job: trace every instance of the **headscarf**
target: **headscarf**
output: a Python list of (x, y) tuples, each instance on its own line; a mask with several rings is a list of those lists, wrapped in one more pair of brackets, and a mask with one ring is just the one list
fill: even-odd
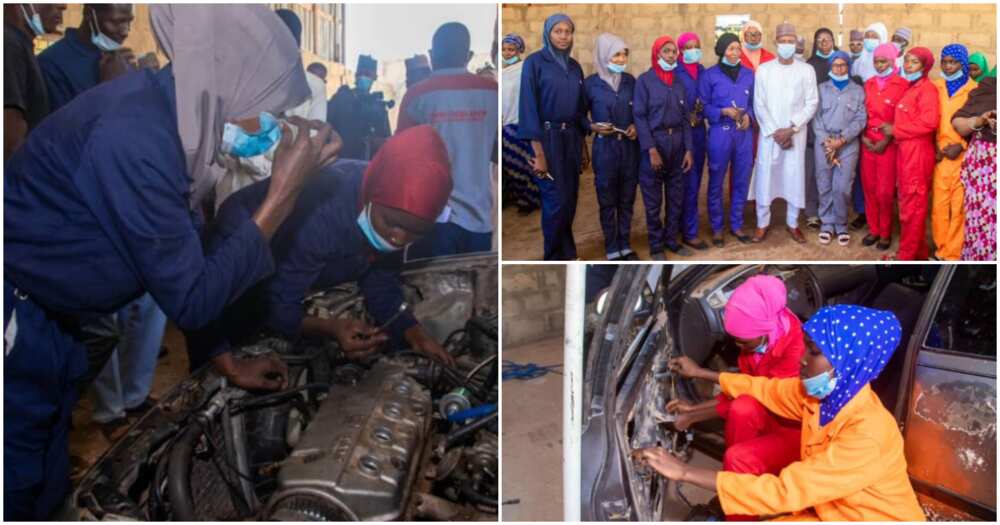
[[(963, 107), (958, 110), (951, 118), (968, 118), (977, 117), (985, 112), (997, 109), (996, 86), (996, 77), (985, 77), (976, 88), (970, 91), (968, 99)], [(984, 140), (991, 142), (996, 143), (996, 135), (991, 133), (979, 133)]]
[(743, 339), (753, 339), (767, 334), (770, 345), (774, 345), (790, 329), (789, 315), (794, 315), (787, 307), (787, 291), (782, 279), (769, 275), (757, 275), (748, 279), (734, 290), (724, 309), (724, 323), (726, 332), (735, 337)]
[(949, 56), (960, 62), (962, 66), (961, 68), (962, 74), (960, 78), (953, 81), (946, 81), (946, 86), (950, 98), (963, 86), (969, 81), (969, 62), (968, 51), (965, 46), (956, 43), (945, 46), (941, 53), (942, 61), (945, 56)]
[[(748, 57), (752, 64), (756, 67), (760, 64), (761, 52), (763, 48), (764, 37), (763, 36), (763, 27), (760, 23), (753, 20), (747, 20), (741, 29), (739, 39), (742, 44), (742, 52)], [(745, 32), (751, 27), (755, 28), (762, 34), (761, 41), (762, 46), (755, 50), (747, 49)]]
[[(861, 77), (862, 81), (866, 81), (875, 75), (873, 60), (874, 54), (866, 49), (863, 49), (860, 57), (854, 61), (854, 65), (851, 74)], [(885, 25), (881, 22), (877, 22), (870, 25), (865, 29), (864, 33), (871, 31), (876, 33), (880, 44), (886, 44), (888, 41), (888, 31)]]
[(674, 43), (673, 39), (670, 36), (664, 35), (658, 38), (657, 38), (652, 47), (651, 54), (651, 67), (661, 81), (667, 85), (672, 86), (674, 78), (674, 74), (673, 71), (665, 71), (659, 66), (658, 62), (659, 54), (663, 46), (669, 43)]
[(833, 420), (839, 412), (858, 392), (879, 375), (900, 343), (902, 334), (900, 324), (894, 313), (853, 305), (836, 305), (822, 308), (802, 327), (834, 368), (837, 380), (836, 388), (820, 402), (820, 425), (823, 426)]
[[(830, 58), (826, 60), (828, 72), (832, 70), (834, 61), (838, 59), (842, 59), (846, 62), (848, 71), (850, 71), (851, 63), (851, 58), (849, 53), (839, 50), (832, 51)], [(840, 81), (833, 79), (828, 76), (828, 78), (839, 90), (843, 90), (849, 82), (851, 82), (850, 78)]]
[(997, 76), (997, 66), (995, 65), (992, 69), (986, 76), (989, 77), (996, 78)]
[(431, 125), (419, 125), (399, 132), (388, 139), (380, 148), (369, 164), (365, 172), (359, 197), (359, 211), (371, 202), (404, 211), (430, 222), (435, 221), (442, 212), (452, 191), (451, 168), (446, 145)]
[[(896, 65), (896, 61), (899, 51), (892, 43), (883, 43), (876, 48), (872, 54), (872, 62), (876, 58), (884, 58), (889, 60), (891, 69), (893, 73), (885, 77), (875, 76), (879, 85), (879, 89), (885, 89), (885, 84), (893, 74), (898, 74), (899, 72)], [(872, 64), (873, 71), (875, 71), (873, 62)]]
[(290, 31), (275, 13), (262, 5), (234, 5), (156, 4), (150, 7), (150, 18), (156, 40), (172, 65), (176, 95), (177, 125), (192, 182), (190, 204), (195, 208), (225, 172), (215, 161), (225, 122), (254, 116), (265, 111), (276, 114), (299, 105), (311, 95), (298, 47)]
[(575, 32), (575, 25), (568, 15), (557, 13), (548, 17), (544, 23), (543, 32), (543, 48), (564, 70), (568, 70), (568, 62), (569, 54), (572, 49), (572, 42), (569, 48), (564, 51), (558, 50), (553, 47), (550, 40), (550, 34), (553, 28), (560, 22), (568, 22)]
[(518, 53), (523, 53), (525, 50), (525, 44), (523, 38), (517, 34), (513, 33), (509, 33), (502, 38), (502, 44), (511, 44), (517, 49)]
[(974, 78), (978, 83), (989, 74), (990, 70), (986, 56), (980, 52), (975, 52), (969, 56), (969, 63), (978, 65), (980, 69), (981, 73), (979, 77)]
[(907, 54), (911, 54), (917, 57), (923, 65), (921, 72), (921, 78), (924, 79), (928, 78), (931, 70), (935, 62), (932, 52), (927, 47), (915, 47), (905, 53)]
[(714, 49), (717, 56), (719, 57), (718, 66), (720, 70), (735, 82), (738, 77), (741, 65), (738, 61), (735, 66), (730, 66), (721, 61), (726, 49), (734, 42), (740, 42), (740, 38), (736, 35), (731, 33), (723, 33), (717, 40)]
[(288, 28), (291, 32), (298, 46), (301, 46), (302, 24), (298, 16), (294, 11), (287, 9), (277, 9), (275, 12)]
[(607, 66), (613, 56), (623, 50), (627, 49), (627, 45), (622, 39), (615, 35), (608, 33), (602, 33), (597, 38), (595, 43), (594, 62), (596, 71), (600, 78), (609, 84), (616, 93), (617, 93), (621, 78), (621, 74), (611, 72)]
[(683, 54), (684, 47), (689, 41), (696, 40), (700, 42), (699, 36), (693, 32), (684, 32), (677, 38), (677, 44), (680, 54), (679, 61), (692, 79), (697, 80), (698, 78), (698, 63), (689, 64), (684, 61)]
[(834, 42), (834, 45), (831, 52), (839, 51), (839, 47), (835, 43), (836, 41), (835, 36), (831, 30), (825, 27), (822, 27), (814, 32), (814, 41), (812, 57), (816, 57), (823, 58), (818, 56), (818, 46), (816, 43), (821, 33), (825, 33), (829, 35)]

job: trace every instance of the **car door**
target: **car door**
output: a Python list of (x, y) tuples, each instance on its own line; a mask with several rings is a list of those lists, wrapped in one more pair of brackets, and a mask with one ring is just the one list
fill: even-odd
[(896, 415), (903, 431), (909, 474), (929, 519), (953, 519), (972, 518), (992, 521), (996, 520), (996, 344), (996, 267), (991, 265), (949, 265), (942, 267), (935, 281), (907, 349), (906, 375), (901, 387), (904, 393), (896, 407)]

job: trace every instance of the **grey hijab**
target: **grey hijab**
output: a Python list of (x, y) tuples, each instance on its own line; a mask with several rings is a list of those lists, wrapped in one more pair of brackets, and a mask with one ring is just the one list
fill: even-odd
[(218, 4), (214, 5), (172, 4), (155, 4), (150, 7), (150, 17), (156, 39), (172, 65), (176, 90), (178, 129), (192, 183), (190, 204), (196, 207), (224, 173), (224, 168), (215, 161), (225, 121), (257, 116), (262, 110), (277, 114), (300, 105), (310, 94), (298, 47), (290, 31), (275, 13), (263, 5)]
[(600, 78), (609, 84), (616, 93), (618, 90), (621, 78), (621, 74), (613, 73), (608, 69), (607, 65), (612, 57), (619, 52), (627, 48), (626, 43), (619, 37), (609, 33), (602, 33), (596, 38), (594, 57), (594, 62), (596, 71)]

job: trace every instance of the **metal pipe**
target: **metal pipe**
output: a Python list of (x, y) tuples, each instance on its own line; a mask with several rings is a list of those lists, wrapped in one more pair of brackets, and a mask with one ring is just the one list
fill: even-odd
[(568, 264), (566, 270), (564, 343), (563, 420), (563, 487), (564, 511), (563, 522), (580, 522), (581, 508), (581, 425), (583, 382), (583, 355), (586, 267), (582, 264)]

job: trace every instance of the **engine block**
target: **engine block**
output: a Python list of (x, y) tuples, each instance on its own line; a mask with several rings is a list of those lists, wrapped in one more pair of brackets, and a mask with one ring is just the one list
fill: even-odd
[(386, 521), (398, 519), (405, 508), (429, 433), (432, 413), (430, 392), (408, 376), (401, 367), (379, 361), (355, 386), (334, 386), (278, 474), (278, 488), (270, 500), (266, 514), (270, 519), (292, 521), (337, 520), (367, 520)]

